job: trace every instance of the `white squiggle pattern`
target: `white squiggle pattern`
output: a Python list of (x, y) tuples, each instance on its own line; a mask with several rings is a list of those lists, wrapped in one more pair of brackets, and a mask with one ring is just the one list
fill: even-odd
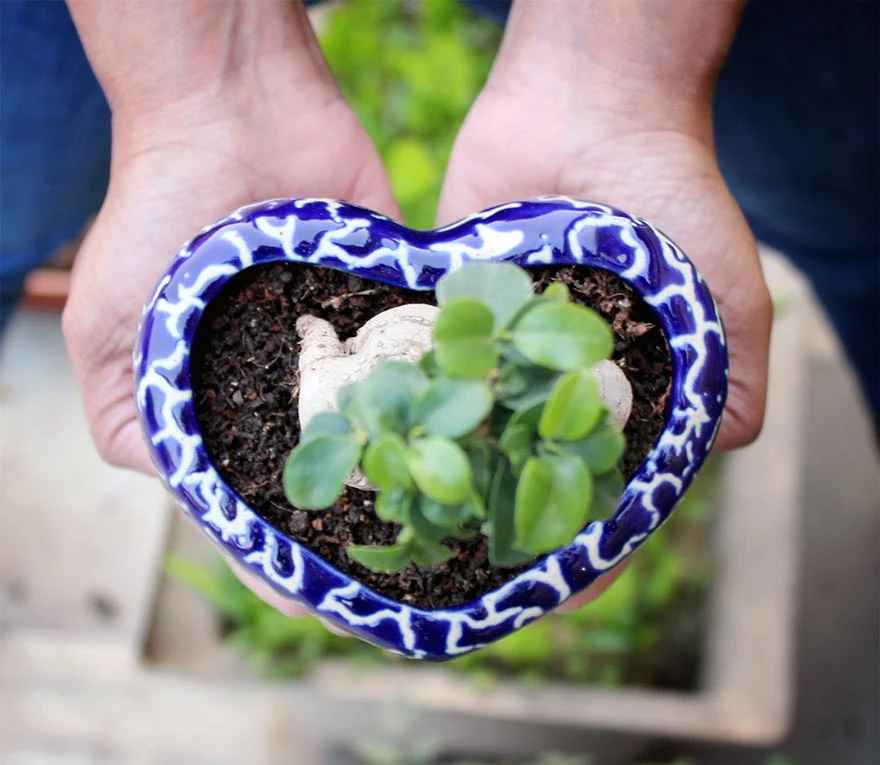
[(357, 615), (349, 607), (346, 602), (356, 598), (360, 593), (362, 586), (352, 580), (349, 584), (329, 591), (321, 603), (317, 605), (317, 612), (337, 615), (343, 619), (345, 623), (357, 627), (377, 627), (383, 622), (389, 620), (397, 625), (402, 639), (402, 646), (406, 654), (418, 659), (424, 657), (424, 652), (416, 647), (416, 635), (412, 626), (412, 608), (403, 605), (399, 609), (385, 608), (373, 612), (366, 616)]
[(534, 264), (543, 264), (548, 265), (553, 263), (554, 255), (552, 246), (548, 245), (545, 245), (538, 250), (534, 251), (527, 256), (526, 262), (531, 265)]
[(234, 274), (239, 270), (230, 263), (209, 265), (199, 272), (194, 282), (191, 286), (178, 285), (176, 300), (163, 297), (157, 299), (154, 309), (156, 312), (166, 314), (166, 324), (167, 330), (172, 337), (179, 340), (182, 336), (183, 318), (194, 310), (202, 310), (205, 306), (204, 301), (199, 297), (210, 284), (220, 278)]
[[(501, 205), (433, 233), (439, 240), (423, 247), (385, 218), (332, 200), (277, 200), (244, 207), (202, 231), (199, 238), (184, 246), (145, 307), (142, 337), (135, 352), (137, 401), (157, 466), (182, 505), (213, 539), (280, 592), (384, 647), (418, 658), (447, 658), (471, 651), (539, 617), (624, 559), (667, 517), (716, 437), (724, 401), (725, 363), (722, 329), (714, 305), (697, 273), (675, 244), (642, 221), (607, 206), (555, 197)], [(402, 284), (416, 288), (424, 268), (433, 269), (430, 277), (475, 258), (520, 259), (530, 264), (577, 263), (613, 270), (628, 280), (659, 313), (677, 366), (666, 428), (629, 485), (613, 521), (591, 523), (568, 547), (550, 555), (503, 586), (460, 608), (427, 611), (385, 600), (271, 528), (231, 491), (210, 463), (195, 425), (187, 365), (194, 329), (207, 301), (205, 295), (247, 266), (281, 259), (312, 263), (328, 261), (368, 276), (373, 267), (400, 273)], [(298, 255), (301, 216), (307, 217), (312, 238)], [(598, 253), (599, 234), (613, 246), (610, 253)], [(289, 574), (278, 571), (279, 560), (290, 555)], [(372, 237), (373, 224), (382, 222), (382, 235)], [(450, 241), (449, 231), (458, 231), (457, 241)]]
[(487, 260), (498, 259), (515, 250), (523, 240), (523, 231), (517, 231), (499, 230), (482, 223), (476, 223), (474, 227), (474, 233), (480, 243), (476, 245), (467, 245), (461, 242), (448, 242), (436, 243), (429, 246), (430, 251), (448, 255), (450, 261), (449, 266), (450, 270), (455, 270), (461, 266), (465, 260)]
[[(672, 267), (681, 279), (681, 283), (671, 283), (652, 295), (644, 295), (645, 301), (656, 308), (669, 303), (677, 298), (693, 312), (695, 331), (688, 334), (680, 334), (667, 340), (672, 349), (681, 349), (688, 346), (696, 355), (696, 361), (691, 364), (686, 372), (682, 388), (689, 404), (684, 410), (676, 409), (675, 416), (684, 426), (679, 433), (667, 427), (652, 452), (652, 456), (668, 449), (678, 454), (697, 437), (702, 436), (704, 427), (712, 423), (713, 432), (719, 424), (710, 416), (703, 396), (697, 388), (697, 382), (705, 367), (707, 354), (707, 339), (709, 335), (716, 335), (723, 346), (725, 341), (722, 325), (712, 305), (712, 312), (716, 314), (715, 319), (707, 317), (707, 307), (696, 296), (702, 284), (698, 274), (679, 248), (663, 236), (661, 240), (665, 263)], [(714, 442), (714, 432), (711, 437)]]
[(286, 592), (292, 594), (297, 594), (302, 587), (305, 567), (302, 555), (302, 548), (296, 545), (290, 547), (291, 557), (291, 573), (285, 577), (278, 571), (274, 563), (281, 550), (282, 539), (271, 534), (267, 539), (265, 546), (261, 549), (250, 552), (244, 556), (244, 561), (262, 573), (263, 576)]
[(474, 222), (480, 220), (484, 220), (496, 215), (501, 211), (522, 208), (522, 202), (512, 202), (496, 206), (480, 212), (472, 214), (458, 221), (434, 230), (439, 233), (445, 232)]
[(610, 558), (605, 558), (599, 549), (605, 529), (605, 523), (600, 521), (589, 525), (586, 531), (576, 537), (575, 544), (583, 549), (592, 568), (600, 572), (604, 572), (615, 566), (631, 553), (639, 543), (647, 537), (648, 532), (641, 533), (631, 536), (616, 555)]
[(461, 644), (465, 626), (475, 631), (496, 627), (511, 619), (515, 630), (543, 614), (546, 610), (540, 607), (504, 606), (504, 601), (515, 588), (528, 584), (544, 584), (554, 591), (556, 599), (555, 606), (567, 599), (571, 593), (570, 587), (564, 577), (558, 560), (555, 556), (548, 556), (544, 564), (544, 568), (537, 567), (525, 572), (515, 579), (498, 589), (483, 596), (480, 603), (485, 610), (485, 616), (478, 616), (462, 611), (449, 613), (445, 619), (451, 624), (446, 641), (446, 655), (453, 656), (463, 654), (483, 645)]

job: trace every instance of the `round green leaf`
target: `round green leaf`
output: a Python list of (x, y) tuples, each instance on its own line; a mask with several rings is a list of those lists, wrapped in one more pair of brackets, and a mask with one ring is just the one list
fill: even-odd
[(494, 318), (493, 328), (495, 335), (506, 327), (518, 312), (533, 296), (533, 284), (528, 274), (522, 269), (510, 263), (496, 262), (469, 262), (456, 270), (446, 274), (436, 285), (436, 292), (438, 303), (443, 306), (453, 300), (461, 298), (469, 298), (479, 302), (488, 307)]
[(508, 567), (519, 565), (533, 556), (515, 548), (515, 539), (514, 518), (517, 486), (517, 482), (510, 465), (506, 460), (500, 460), (492, 480), (488, 504), (488, 517), (486, 525), (486, 532), (488, 539), (488, 549), (490, 560), (494, 566)]
[(514, 472), (518, 474), (531, 454), (531, 449), (535, 436), (534, 428), (527, 424), (520, 422), (514, 422), (506, 427), (499, 441), (499, 446), (509, 459)]
[(350, 545), (347, 549), (347, 553), (353, 560), (371, 570), (377, 572), (390, 573), (398, 571), (404, 568), (412, 561), (411, 546), (405, 542), (386, 546), (372, 545)]
[(410, 544), (410, 552), (415, 563), (422, 568), (432, 568), (443, 563), (451, 558), (454, 554), (452, 550), (439, 542), (435, 542), (424, 539), (416, 538)]
[(542, 297), (553, 301), (566, 303), (570, 301), (570, 294), (566, 285), (561, 282), (552, 282), (545, 290), (542, 294)]
[(588, 470), (578, 457), (565, 456), (530, 457), (523, 470), (517, 487), (515, 514), (516, 547), (532, 554), (546, 553), (570, 542), (587, 521), (592, 495), (592, 479)]
[(307, 424), (300, 437), (301, 444), (320, 436), (325, 435), (345, 435), (351, 433), (351, 426), (349, 420), (343, 415), (336, 412), (328, 412), (316, 413)]
[(613, 349), (613, 335), (607, 323), (593, 310), (579, 305), (549, 301), (529, 310), (515, 324), (512, 331), (512, 337), (515, 347), (534, 363), (554, 369), (569, 371), (588, 367), (609, 356)]
[(396, 487), (405, 488), (411, 488), (413, 484), (406, 463), (406, 444), (398, 434), (389, 432), (382, 435), (376, 440), (370, 443), (363, 455), (362, 468), (365, 475), (372, 485), (381, 491), (386, 491)]
[(352, 391), (346, 391), (346, 403), (345, 414), (361, 423), (372, 439), (386, 432), (405, 433), (410, 425), (412, 407), (416, 399), (422, 395), (428, 384), (427, 378), (417, 364), (399, 360), (387, 360), (377, 365), (367, 377), (354, 385)]
[(466, 452), (472, 469), (472, 482), (475, 490), (479, 495), (484, 497), (488, 495), (497, 454), (485, 439), (474, 439), (466, 447)]
[[(445, 505), (441, 505), (422, 495), (417, 502), (413, 503), (409, 512), (409, 524), (415, 539), (428, 542), (441, 542), (448, 537), (454, 536), (454, 530), (458, 524), (452, 522), (450, 517), (454, 509)], [(442, 525), (437, 523), (424, 512), (426, 506), (430, 506), (434, 512), (432, 513), (433, 517), (443, 521)], [(448, 513), (438, 512), (441, 508)]]
[[(476, 517), (473, 506), (469, 504), (454, 506), (444, 505), (423, 495), (419, 498), (418, 505), (419, 513), (433, 525), (445, 530), (445, 536), (459, 536), (459, 530), (461, 526)], [(416, 513), (411, 515), (415, 519)]]
[(517, 410), (534, 406), (547, 400), (559, 373), (556, 371), (533, 365), (521, 366), (505, 363), (501, 367), (499, 377), (496, 388), (498, 400), (506, 406)]
[(584, 461), (594, 475), (601, 475), (613, 469), (618, 463), (623, 455), (625, 448), (625, 439), (622, 433), (613, 425), (606, 421), (587, 436), (585, 439), (569, 442), (562, 445), (566, 451), (577, 456)]
[(544, 407), (538, 427), (538, 431), (542, 438), (574, 441), (582, 438), (594, 428), (604, 411), (597, 381), (592, 373), (585, 370), (563, 374), (555, 384)]
[(413, 501), (413, 494), (402, 488), (396, 487), (388, 490), (380, 491), (376, 497), (375, 506), (376, 515), (385, 522), (398, 523), (404, 523), (408, 518), (409, 509)]
[(421, 492), (440, 503), (448, 505), (459, 505), (467, 500), (471, 491), (472, 479), (470, 464), (464, 451), (452, 441), (437, 437), (429, 437), (414, 441), (407, 452), (407, 464), (414, 481)]
[(358, 463), (362, 448), (353, 436), (323, 435), (297, 446), (291, 453), (286, 462), (283, 473), (283, 484), (286, 497), (290, 503), (299, 508), (310, 510), (327, 508), (333, 504), (343, 489), (344, 481)]
[(497, 351), (492, 340), (493, 315), (487, 307), (472, 299), (463, 298), (450, 301), (439, 311), (433, 332), (435, 361), (451, 378), (484, 379), (497, 363)]
[(428, 434), (453, 438), (457, 438), (470, 432), (479, 426), (488, 415), (493, 403), (491, 391), (487, 383), (483, 381), (445, 378), (441, 377), (432, 381), (423, 395), (416, 403), (413, 419), (414, 424), (422, 425)]

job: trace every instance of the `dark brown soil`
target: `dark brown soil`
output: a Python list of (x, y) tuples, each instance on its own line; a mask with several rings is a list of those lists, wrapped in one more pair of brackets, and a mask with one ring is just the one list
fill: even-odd
[[(341, 337), (351, 337), (365, 321), (384, 310), (406, 302), (433, 302), (433, 293), (405, 290), (359, 279), (339, 271), (289, 264), (254, 267), (234, 278), (221, 296), (211, 302), (199, 327), (193, 352), (193, 386), (197, 416), (208, 453), (222, 476), (260, 516), (276, 528), (306, 545), (330, 563), (393, 599), (428, 608), (453, 606), (465, 602), (507, 582), (518, 570), (490, 568), (484, 538), (456, 543), (457, 556), (430, 572), (411, 567), (397, 574), (378, 574), (353, 563), (344, 551), (349, 544), (388, 544), (394, 541), (398, 528), (378, 520), (373, 511), (373, 494), (348, 488), (335, 509), (308, 513), (289, 506), (281, 487), (281, 472), (288, 454), (298, 441), (297, 392), (298, 341), (294, 327), (297, 316), (308, 313), (332, 320)], [(623, 470), (629, 476), (651, 448), (662, 427), (672, 365), (666, 342), (649, 309), (623, 282), (607, 272), (565, 267), (533, 272), (540, 290), (556, 278), (567, 283), (575, 299), (596, 309), (612, 324), (617, 340), (614, 354), (634, 386), (634, 410), (626, 429), (627, 445)]]

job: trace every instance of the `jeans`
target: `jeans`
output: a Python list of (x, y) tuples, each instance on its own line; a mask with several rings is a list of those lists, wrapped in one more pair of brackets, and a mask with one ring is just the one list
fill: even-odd
[[(716, 141), (721, 168), (758, 238), (783, 252), (806, 274), (832, 322), (855, 369), (876, 418), (880, 410), (880, 319), (880, 253), (878, 249), (878, 114), (878, 2), (805, 3), (801, 0), (765, 0), (749, 4), (718, 84), (715, 107)], [(64, 3), (4, 1), (0, 5), (0, 88), (2, 99), (0, 131), (0, 332), (18, 296), (25, 276), (60, 245), (75, 236), (100, 206), (109, 178), (110, 114)], [(472, 9), (503, 23), (509, 10), (508, 0), (461, 0)]]

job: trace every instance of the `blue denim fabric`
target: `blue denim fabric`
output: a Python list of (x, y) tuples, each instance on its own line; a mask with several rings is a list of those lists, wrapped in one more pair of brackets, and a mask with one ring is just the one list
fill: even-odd
[(801, 0), (775, 0), (749, 3), (718, 84), (715, 108), (716, 143), (721, 168), (758, 239), (786, 254), (809, 279), (838, 334), (855, 369), (876, 418), (880, 416), (880, 237), (878, 233), (878, 168), (880, 153), (880, 126), (878, 122), (878, 31), (880, 27), (880, 2), (806, 3)]
[(25, 274), (80, 231), (85, 221), (96, 212), (104, 196), (108, 180), (110, 144), (110, 111), (89, 65), (64, 2), (5, 2), (0, 2), (0, 196), (0, 333), (18, 297)]
[[(716, 141), (722, 169), (758, 237), (787, 254), (809, 278), (843, 342), (874, 411), (880, 414), (880, 330), (880, 253), (878, 245), (878, 55), (879, 3), (867, 0), (842, 3), (805, 3), (801, 0), (771, 0), (749, 4), (718, 86), (716, 102)], [(25, 274), (78, 232), (87, 218), (96, 212), (105, 193), (109, 166), (110, 124), (108, 108), (88, 64), (65, 5), (60, 2), (26, 2), (0, 1), (0, 91), (2, 98), (0, 133), (0, 332)], [(461, 0), (466, 6), (503, 24), (509, 10), (509, 0)]]

